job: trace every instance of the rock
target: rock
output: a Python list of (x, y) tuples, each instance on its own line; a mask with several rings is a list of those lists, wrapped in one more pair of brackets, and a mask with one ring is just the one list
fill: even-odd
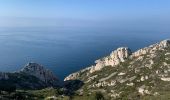
[[(84, 69), (77, 72), (73, 73), (66, 77), (65, 77), (64, 81), (73, 80), (77, 79), (79, 77), (80, 73), (81, 73), (88, 72), (91, 68), (92, 67), (88, 67)], [(89, 73), (87, 73), (87, 74), (88, 74)]]
[(143, 75), (141, 78), (141, 81), (144, 81), (145, 79)]
[(149, 77), (147, 76), (145, 76), (146, 81)]
[(165, 56), (170, 55), (169, 51), (168, 53), (165, 54)]
[(163, 81), (170, 81), (170, 77), (166, 78), (164, 77), (160, 79)]
[(59, 84), (59, 80), (58, 79), (50, 70), (46, 69), (41, 65), (36, 63), (31, 63), (33, 62), (27, 64), (27, 66), (26, 64), (24, 68), (20, 70), (20, 73), (23, 73), (34, 76), (44, 82), (48, 84), (54, 84), (52, 85)]
[(156, 70), (156, 74), (159, 74), (159, 70)]
[(133, 86), (135, 84), (133, 83), (128, 83), (125, 85), (129, 86)]
[(140, 93), (143, 95), (144, 93), (144, 89), (143, 88), (139, 88), (138, 91)]
[(144, 48), (142, 49), (141, 49), (137, 51), (132, 54), (132, 57), (140, 57), (140, 56), (145, 54), (150, 51), (149, 50), (148, 48)]
[(57, 97), (55, 96), (50, 96), (45, 99), (46, 100), (57, 100)]
[(107, 86), (112, 86), (116, 85), (116, 81), (111, 81), (111, 83)]
[[(0, 72), (0, 83), (1, 81), (0, 85), (1, 84), (7, 85), (5, 87), (9, 86), (10, 83), (10, 85), (14, 86), (18, 89), (40, 89), (50, 87), (58, 87), (56, 88), (60, 87), (62, 82), (58, 80), (58, 78), (49, 70), (44, 68), (43, 66), (36, 63), (28, 63), (28, 64), (24, 66), (21, 70), (14, 72), (5, 73), (4, 71), (4, 73)], [(9, 83), (9, 84), (5, 84), (8, 83)]]
[(118, 98), (116, 97), (120, 97), (121, 91), (120, 93), (116, 93), (116, 91), (112, 90), (111, 89), (111, 94), (112, 92), (111, 97)]
[(159, 94), (160, 93), (156, 92), (152, 95), (156, 96), (159, 95)]
[(110, 55), (101, 59), (95, 61), (96, 65), (92, 66), (90, 70), (90, 73), (92, 73), (96, 71), (101, 70), (103, 67), (108, 66), (114, 66), (120, 64), (121, 62), (125, 62), (125, 61), (131, 54), (131, 50), (129, 48), (125, 47), (120, 47), (122, 48), (119, 48), (111, 53)]
[(118, 74), (119, 76), (127, 74), (122, 72)]
[(170, 47), (170, 40), (164, 40), (160, 42), (149, 46), (150, 47), (146, 47), (137, 51), (132, 54), (132, 57), (138, 57), (145, 54), (150, 53), (154, 53), (155, 51), (167, 48), (169, 45)]
[(164, 48), (169, 47), (170, 45), (170, 40), (168, 39), (166, 40), (164, 40), (159, 43), (158, 44), (159, 47)]
[(68, 76), (64, 79), (64, 81), (71, 80), (72, 80), (76, 79), (79, 75), (78, 71), (77, 73), (73, 73)]

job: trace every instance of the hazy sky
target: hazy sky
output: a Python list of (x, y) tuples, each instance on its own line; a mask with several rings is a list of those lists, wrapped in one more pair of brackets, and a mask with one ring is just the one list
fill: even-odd
[(170, 0), (0, 0), (0, 25), (1, 27), (6, 26), (63, 26), (70, 26), (93, 25), (93, 26), (102, 24), (107, 26), (111, 25), (115, 24), (114, 25), (118, 24), (118, 26), (124, 25), (122, 24), (129, 25), (131, 22), (134, 26), (137, 22), (144, 24), (152, 26), (152, 25), (155, 26), (155, 24), (159, 24), (160, 26), (169, 27), (170, 17)]

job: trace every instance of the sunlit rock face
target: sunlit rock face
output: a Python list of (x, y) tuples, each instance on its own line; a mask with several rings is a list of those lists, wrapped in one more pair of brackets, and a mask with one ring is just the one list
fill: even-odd
[(98, 71), (105, 67), (106, 66), (114, 66), (120, 64), (121, 62), (125, 62), (128, 57), (132, 54), (130, 49), (126, 47), (121, 47), (111, 53), (110, 55), (101, 59), (95, 61), (96, 64), (91, 66), (91, 67), (86, 68), (78, 72), (73, 73), (68, 76), (64, 79), (65, 81), (68, 80), (73, 80), (77, 78), (78, 76), (79, 78), (79, 73), (85, 72), (86, 71), (92, 73), (96, 71)]
[(91, 67), (90, 72), (92, 73), (96, 71), (101, 70), (103, 67), (108, 66), (114, 66), (120, 64), (122, 62), (123, 62), (132, 54), (130, 49), (126, 47), (123, 47), (119, 48), (111, 53), (110, 55), (101, 59), (95, 61), (96, 63), (96, 65)]
[(160, 50), (162, 50), (170, 46), (170, 40), (166, 40), (162, 41), (158, 43), (151, 45), (148, 47), (146, 47), (137, 51), (132, 54), (132, 57), (138, 57), (145, 54), (150, 53), (155, 53), (155, 51)]

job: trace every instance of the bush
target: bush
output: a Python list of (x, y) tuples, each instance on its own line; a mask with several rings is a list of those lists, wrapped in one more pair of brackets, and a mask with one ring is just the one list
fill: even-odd
[(1, 80), (0, 83), (0, 91), (5, 91), (9, 93), (15, 92), (16, 90), (16, 86), (12, 84), (9, 84), (11, 83), (5, 80)]
[(90, 99), (91, 100), (105, 100), (105, 99), (102, 93), (100, 92), (96, 92), (93, 94), (92, 95)]

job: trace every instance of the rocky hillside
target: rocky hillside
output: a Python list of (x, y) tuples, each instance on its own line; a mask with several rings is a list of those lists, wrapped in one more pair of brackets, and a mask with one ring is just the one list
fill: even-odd
[(60, 82), (56, 76), (50, 71), (44, 68), (43, 66), (36, 63), (29, 63), (26, 65), (19, 71), (11, 73), (7, 73), (1, 72), (0, 75), (0, 87), (14, 86), (19, 89), (38, 89), (48, 87), (58, 87), (60, 84)]
[(24, 68), (19, 71), (19, 73), (26, 73), (24, 74), (35, 76), (35, 77), (49, 85), (57, 85), (59, 82), (58, 78), (49, 70), (44, 68), (43, 66), (36, 63), (28, 63)]
[(79, 71), (69, 75), (69, 76), (65, 78), (65, 81), (72, 80), (80, 80), (84, 82), (84, 84), (76, 93), (82, 96), (88, 96), (94, 93), (95, 92), (99, 92), (103, 94), (108, 100), (113, 99), (133, 99), (131, 100), (142, 98), (149, 100), (155, 98), (159, 100), (162, 99), (162, 100), (169, 99), (165, 98), (168, 97), (170, 92), (170, 40), (165, 40), (158, 43), (149, 46), (132, 53), (130, 49), (126, 47), (121, 47), (114, 51), (108, 56), (95, 61), (97, 63), (96, 64)]

